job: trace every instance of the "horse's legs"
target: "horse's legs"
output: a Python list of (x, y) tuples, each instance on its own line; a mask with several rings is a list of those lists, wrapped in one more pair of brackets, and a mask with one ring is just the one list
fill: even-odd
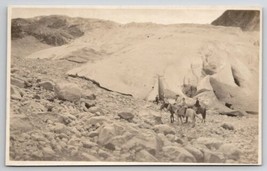
[(206, 114), (202, 113), (202, 123), (205, 123), (205, 115)]
[(171, 115), (171, 123), (175, 122), (174, 121), (174, 117), (175, 116)]

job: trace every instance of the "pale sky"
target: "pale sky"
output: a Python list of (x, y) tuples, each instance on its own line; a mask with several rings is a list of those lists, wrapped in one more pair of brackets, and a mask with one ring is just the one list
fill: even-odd
[(31, 8), (27, 7), (23, 8), (17, 8), (13, 7), (11, 14), (11, 18), (29, 18), (37, 16), (50, 15), (66, 15), (71, 17), (94, 18), (114, 21), (123, 24), (133, 22), (151, 22), (161, 24), (191, 23), (204, 24), (208, 24), (220, 16), (226, 9), (218, 8), (194, 8), (190, 9), (180, 8), (155, 8), (143, 9), (146, 7), (140, 8), (127, 8), (123, 7), (111, 8), (94, 8), (90, 7), (86, 8), (63, 8), (39, 7)]

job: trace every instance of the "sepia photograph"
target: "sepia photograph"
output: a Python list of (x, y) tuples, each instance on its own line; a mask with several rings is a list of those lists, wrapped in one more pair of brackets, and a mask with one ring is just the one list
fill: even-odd
[(75, 165), (262, 165), (262, 14), (262, 7), (202, 6), (191, 7), (157, 6), (9, 6), (8, 11), (7, 101), (6, 126), (6, 165), (12, 166)]

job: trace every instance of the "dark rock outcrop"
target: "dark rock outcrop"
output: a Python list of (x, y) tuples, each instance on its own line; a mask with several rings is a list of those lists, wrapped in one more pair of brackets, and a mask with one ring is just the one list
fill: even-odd
[(50, 45), (57, 46), (63, 45), (76, 38), (81, 37), (84, 33), (79, 27), (78, 25), (74, 25), (67, 21), (67, 17), (61, 16), (46, 16), (46, 17), (27, 19), (18, 18), (16, 19), (12, 19), (11, 26), (11, 36), (12, 40), (22, 38), (26, 36), (32, 36), (34, 37), (43, 43)]
[(260, 11), (256, 10), (227, 10), (218, 18), (211, 23), (212, 25), (219, 26), (224, 26), (239, 27), (244, 31), (258, 31), (260, 28)]

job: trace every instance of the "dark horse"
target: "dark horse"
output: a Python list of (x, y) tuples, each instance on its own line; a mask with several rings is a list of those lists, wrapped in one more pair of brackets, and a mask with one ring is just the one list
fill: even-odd
[(171, 123), (175, 122), (174, 121), (174, 115), (175, 111), (174, 110), (171, 106), (173, 106), (171, 104), (165, 101), (162, 101), (162, 103), (160, 107), (160, 110), (163, 110), (164, 108), (168, 110), (166, 111), (169, 111), (171, 115), (170, 116)]
[(176, 114), (178, 119), (178, 123), (180, 119), (181, 124), (182, 122), (183, 124), (182, 118), (185, 117), (186, 109), (187, 108), (180, 105), (174, 105), (167, 102), (165, 102), (161, 105), (160, 110), (161, 110), (165, 108), (168, 110), (166, 111), (169, 111), (171, 115), (170, 116), (171, 123), (175, 122), (174, 121), (174, 114)]
[(196, 112), (196, 114), (201, 114), (202, 116), (202, 122), (206, 123), (205, 122), (206, 116), (206, 108), (202, 107), (199, 105), (194, 105), (193, 108)]

